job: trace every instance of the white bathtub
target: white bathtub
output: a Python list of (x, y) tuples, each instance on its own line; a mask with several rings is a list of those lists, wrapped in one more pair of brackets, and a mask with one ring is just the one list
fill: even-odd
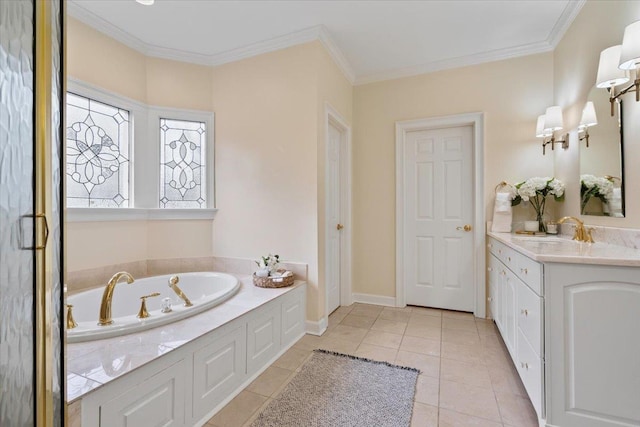
[[(117, 284), (114, 290), (112, 304), (112, 312), (113, 324), (101, 327), (97, 324), (104, 287), (93, 289), (70, 296), (66, 303), (73, 305), (73, 317), (79, 326), (67, 330), (67, 341), (71, 343), (94, 340), (112, 337), (152, 328), (186, 318), (212, 308), (233, 296), (240, 287), (240, 282), (232, 275), (214, 272), (176, 274), (180, 280), (178, 285), (194, 305), (190, 307), (184, 307), (184, 303), (168, 285), (171, 275), (157, 276), (135, 280), (131, 285), (124, 280)], [(150, 317), (143, 319), (136, 318), (141, 302), (140, 297), (159, 291), (160, 296), (147, 298), (147, 307)], [(160, 311), (163, 298), (171, 298), (172, 311), (166, 314)]]

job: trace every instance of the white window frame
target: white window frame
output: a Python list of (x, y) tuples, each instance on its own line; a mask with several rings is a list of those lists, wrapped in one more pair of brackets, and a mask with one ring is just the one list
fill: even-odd
[(156, 180), (156, 197), (155, 202), (156, 206), (163, 210), (167, 210), (169, 208), (160, 208), (159, 200), (160, 190), (160, 161), (162, 148), (161, 144), (159, 123), (161, 118), (172, 120), (180, 120), (205, 123), (206, 132), (205, 149), (205, 170), (206, 178), (205, 187), (206, 203), (207, 207), (211, 206), (215, 196), (214, 182), (210, 178), (214, 173), (214, 146), (213, 142), (214, 128), (214, 114), (210, 113), (198, 111), (159, 107), (150, 107), (148, 116), (149, 118), (149, 130), (150, 140), (155, 143), (155, 157), (153, 161), (157, 169)]
[[(214, 160), (214, 114), (211, 112), (150, 106), (76, 79), (68, 78), (66, 91), (130, 111), (130, 124), (131, 128), (129, 182), (129, 208), (66, 208), (66, 220), (70, 222), (105, 221), (190, 219), (213, 219), (217, 211), (215, 207)], [(160, 144), (159, 121), (160, 117), (164, 118), (204, 122), (207, 130), (205, 155), (206, 163), (206, 185), (207, 207), (191, 209), (185, 208), (159, 208), (160, 180)]]

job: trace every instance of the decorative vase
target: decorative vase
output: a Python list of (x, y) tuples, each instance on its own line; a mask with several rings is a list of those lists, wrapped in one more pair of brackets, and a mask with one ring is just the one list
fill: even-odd
[(546, 223), (543, 217), (544, 217), (544, 212), (540, 211), (536, 211), (536, 221), (537, 219), (539, 225), (538, 230), (538, 231), (546, 233), (547, 231)]

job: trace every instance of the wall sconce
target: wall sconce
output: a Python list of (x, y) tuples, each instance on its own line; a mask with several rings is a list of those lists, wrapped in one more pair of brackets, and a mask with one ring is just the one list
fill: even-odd
[[(636, 95), (636, 102), (640, 101), (640, 21), (636, 21), (625, 28), (622, 45), (613, 46), (604, 50), (601, 52), (596, 83), (597, 87), (606, 89), (610, 92), (611, 116), (614, 116), (614, 101), (629, 92), (635, 91)], [(626, 83), (630, 81), (629, 73), (634, 70), (634, 82), (616, 93), (615, 87)]]
[(568, 149), (568, 135), (565, 135), (563, 139), (555, 139), (555, 131), (562, 130), (563, 128), (563, 119), (561, 107), (557, 106), (547, 107), (545, 114), (538, 117), (536, 129), (536, 137), (543, 138), (542, 146), (543, 148), (543, 155), (546, 155), (546, 145), (551, 144), (552, 151), (554, 148), (554, 144), (561, 143), (563, 149)]
[(594, 105), (592, 101), (588, 101), (583, 110), (581, 119), (580, 124), (578, 128), (579, 141), (586, 140), (586, 147), (589, 148), (589, 138), (588, 127), (594, 126), (598, 124)]

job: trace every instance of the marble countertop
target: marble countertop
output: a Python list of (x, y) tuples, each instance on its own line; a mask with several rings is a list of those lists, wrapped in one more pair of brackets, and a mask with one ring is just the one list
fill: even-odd
[(253, 285), (251, 276), (237, 276), (242, 286), (236, 295), (223, 303), (207, 311), (179, 321), (144, 331), (112, 338), (71, 344), (66, 344), (67, 402), (70, 403), (105, 384), (181, 346), (286, 293), (304, 284), (304, 281), (296, 281), (293, 286), (273, 289), (260, 288)]
[(511, 233), (505, 233), (487, 232), (488, 235), (530, 258), (540, 262), (589, 264), (598, 265), (629, 266), (633, 267), (640, 266), (640, 249), (638, 249), (598, 242), (590, 243), (576, 242), (565, 236), (559, 236), (564, 238), (551, 237), (547, 240), (543, 237), (532, 239)]

